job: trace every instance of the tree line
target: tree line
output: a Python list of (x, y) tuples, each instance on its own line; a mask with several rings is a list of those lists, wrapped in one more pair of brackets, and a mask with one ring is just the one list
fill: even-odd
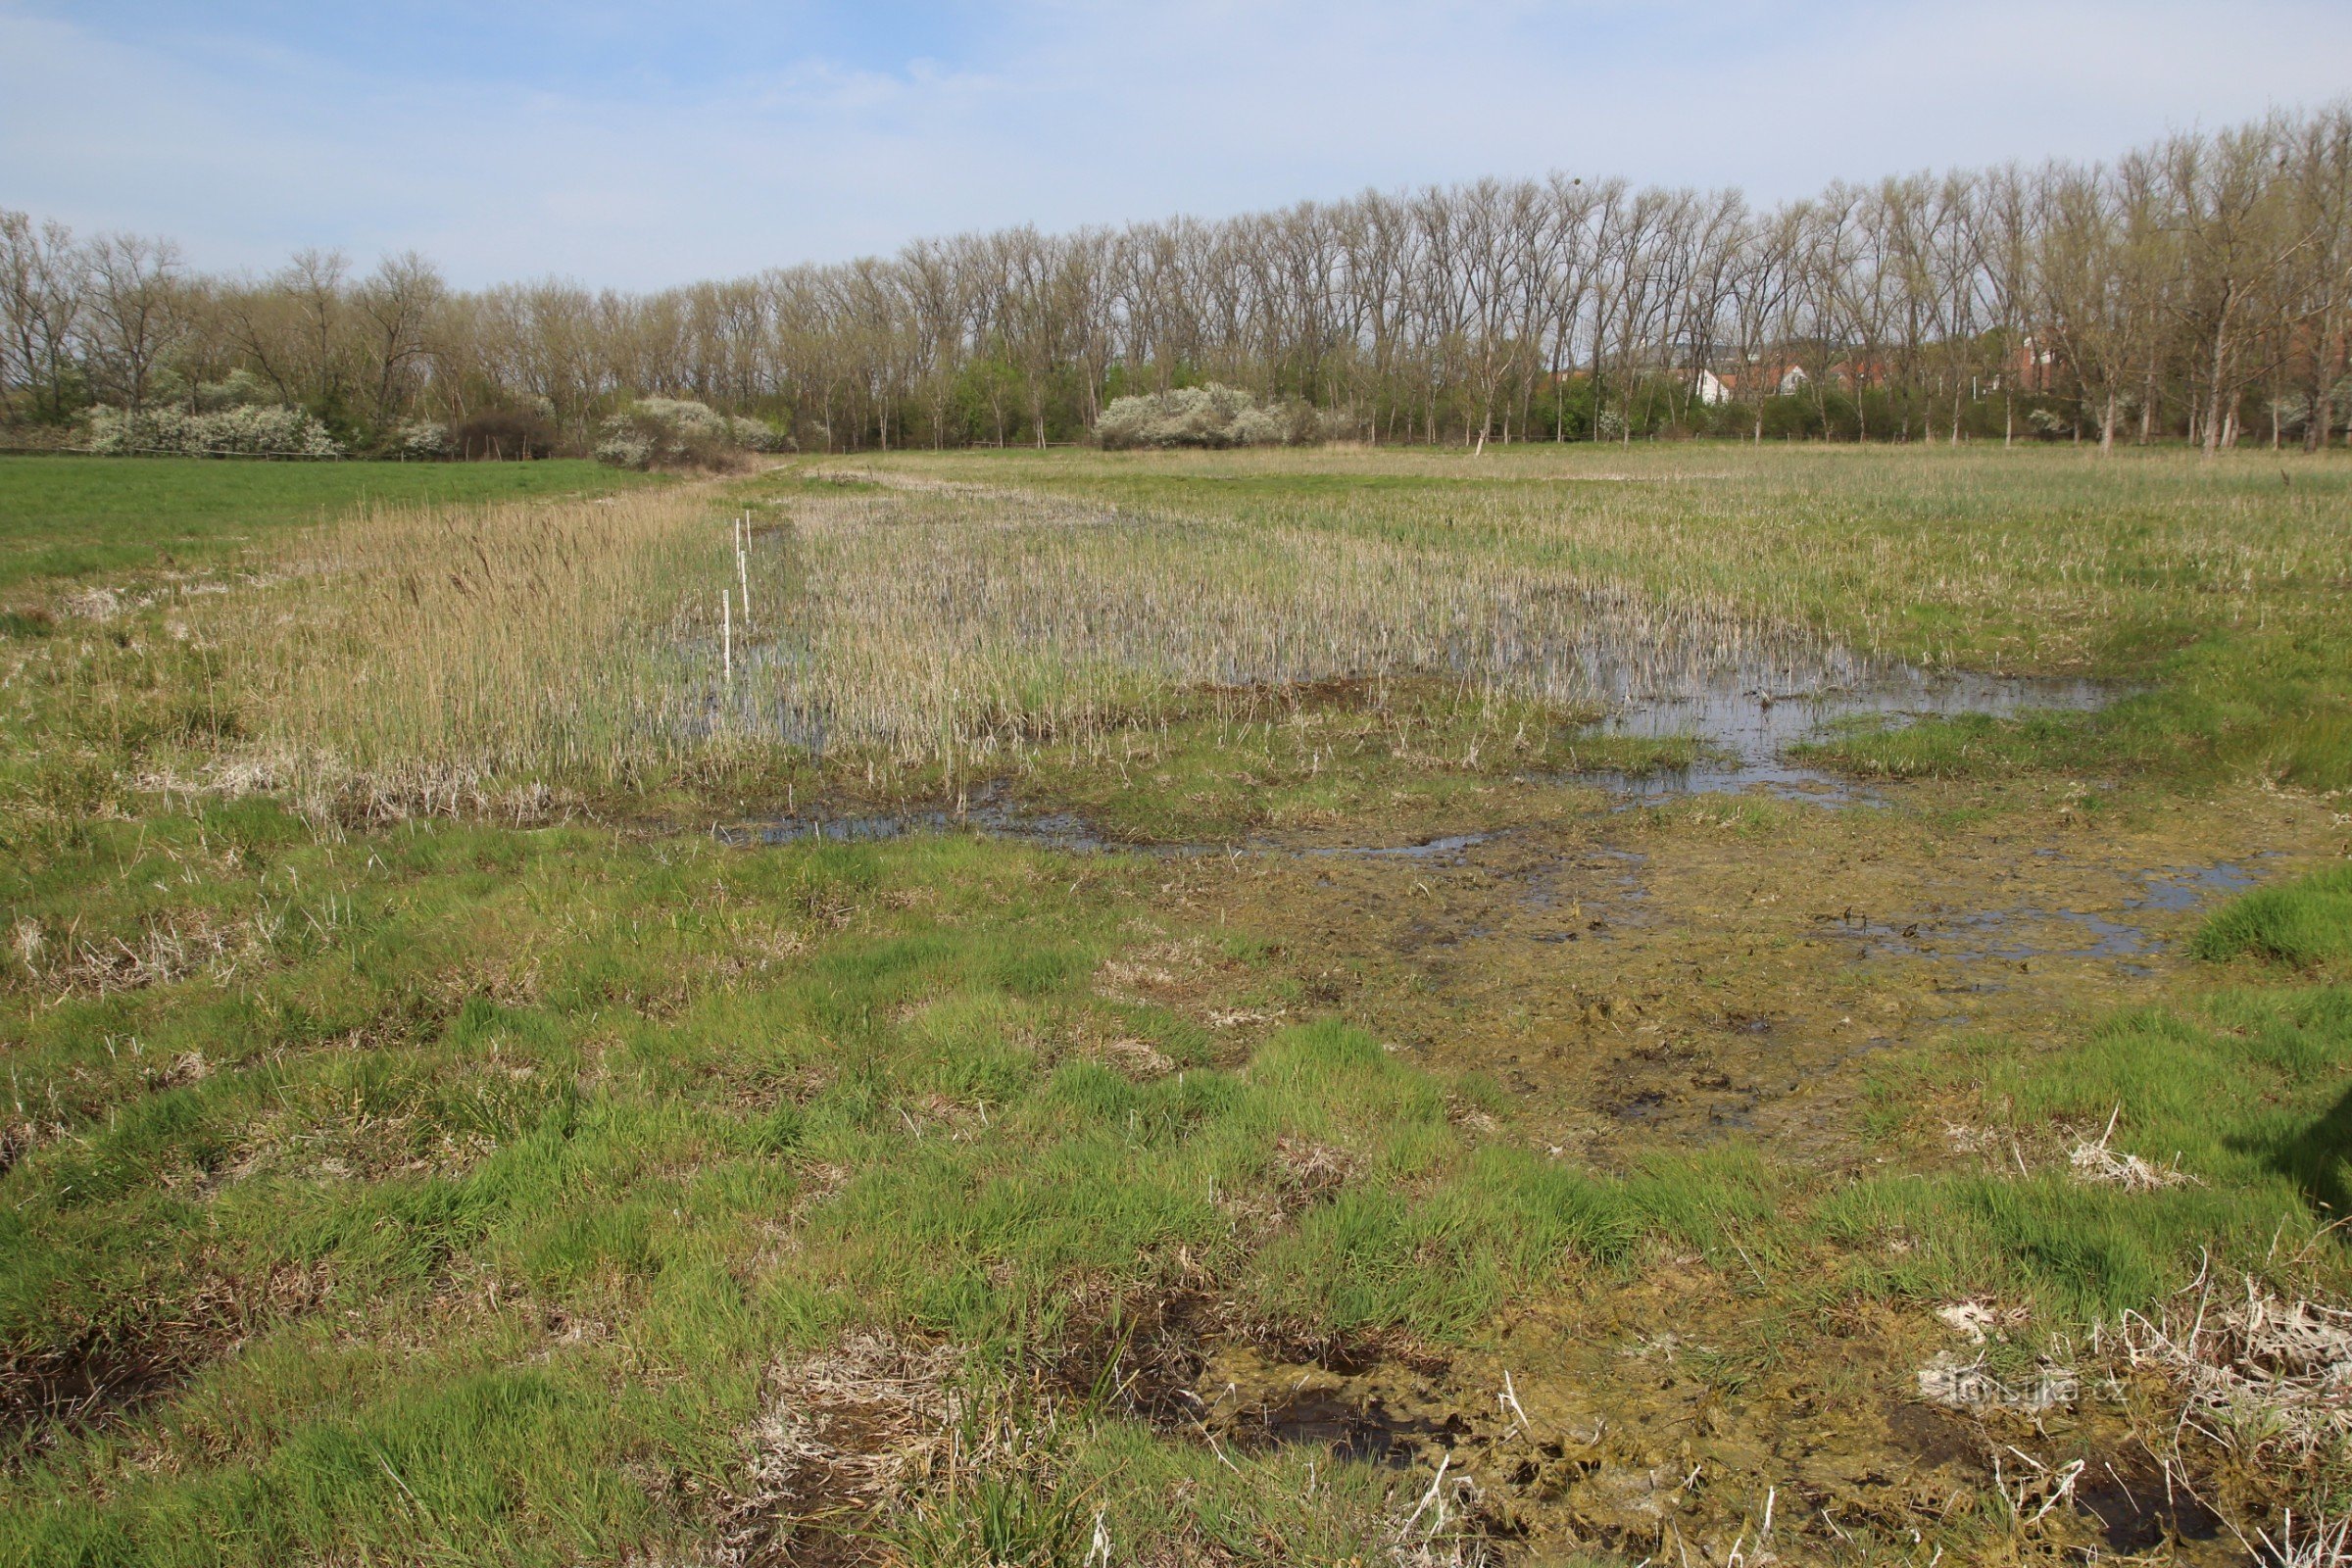
[(349, 443), (384, 450), (420, 423), (444, 429), (504, 423), (523, 450), (589, 446), (598, 420), (638, 396), (689, 399), (777, 422), (808, 450), (1084, 440), (1113, 398), (1215, 382), (1326, 411), (1322, 424), (1378, 443), (1631, 439), (1671, 433), (1907, 440), (2050, 435), (2089, 441), (2329, 444), (2352, 415), (2352, 106), (2164, 137), (2110, 162), (1898, 175), (1762, 208), (1735, 190), (1663, 189), (1562, 174), (1364, 195), (1214, 220), (1186, 219), (1047, 235), (1030, 226), (913, 242), (896, 255), (632, 294), (553, 278), (458, 291), (415, 252), (359, 272), (341, 252), (307, 250), (268, 276), (204, 274), (170, 240), (119, 233), (80, 239), (59, 224), (0, 210), (0, 400), (17, 429), (68, 429), (86, 411), (266, 401), (307, 409)]

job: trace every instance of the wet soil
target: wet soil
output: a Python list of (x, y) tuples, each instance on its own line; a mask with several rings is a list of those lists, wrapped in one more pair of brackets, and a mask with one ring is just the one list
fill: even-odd
[[(1420, 839), (1173, 862), (1163, 896), (1175, 910), (1263, 934), (1298, 983), (1298, 1018), (1336, 1012), (1442, 1071), (1484, 1070), (1518, 1102), (1510, 1132), (1565, 1161), (1623, 1168), (1648, 1152), (1742, 1138), (1802, 1172), (1855, 1171), (1877, 1163), (1857, 1115), (1875, 1055), (1985, 1031), (2059, 1048), (2113, 1006), (2159, 1001), (2192, 977), (2183, 942), (2214, 904), (2342, 853), (2344, 832), (2320, 803), (2261, 792), (2096, 814), (2067, 786), (1891, 784), (1892, 805), (1842, 812), (1695, 800), (1628, 814), (1562, 789), (1549, 821), (1498, 795), (1507, 823)], [(2181, 1564), (2236, 1560), (2215, 1517), (2185, 1493), (2170, 1494), (2116, 1411), (2091, 1400), (2015, 1432), (1921, 1402), (1916, 1371), (1952, 1338), (1916, 1314), (1792, 1324), (1693, 1260), (1559, 1299), (1524, 1302), (1442, 1365), (1365, 1354), (1348, 1363), (1209, 1333), (1196, 1347), (1187, 1415), (1204, 1437), (1237, 1447), (1295, 1443), (1427, 1478), (1440, 1460), (1473, 1480), (1496, 1539), (1529, 1541), (1534, 1559), (1577, 1542), (1720, 1562), (1776, 1495), (1776, 1549), (1786, 1561), (1828, 1555), (1857, 1530), (1897, 1535), (1948, 1517), (1999, 1510), (1989, 1457), (2015, 1442), (2054, 1466), (2085, 1459), (2071, 1513), (2040, 1528), (2077, 1556), (2154, 1553)]]
[[(1154, 999), (1199, 1009), (1235, 1051), (1285, 1023), (1342, 1015), (1441, 1072), (1483, 1072), (1516, 1102), (1506, 1132), (1559, 1160), (1622, 1169), (1653, 1151), (1743, 1139), (1799, 1173), (1838, 1173), (1877, 1164), (1858, 1113), (1875, 1057), (1984, 1031), (2057, 1050), (2113, 1007), (2163, 1001), (2191, 978), (2183, 941), (2219, 901), (2344, 853), (2344, 829), (2318, 801), (2248, 789), (2194, 802), (2099, 806), (2073, 784), (1898, 781), (1863, 791), (1786, 768), (1773, 743), (1723, 767), (1725, 794), (1702, 775), (1642, 797), (1606, 778), (1507, 779), (1450, 798), (1442, 823), (1417, 808), (1229, 845), (1148, 845), (1168, 916), (1259, 934), (1296, 1002), (1235, 1019), (1228, 976)], [(1478, 1526), (1532, 1561), (1583, 1544), (1720, 1562), (1774, 1510), (1773, 1552), (1788, 1562), (1838, 1555), (1860, 1534), (1899, 1539), (1946, 1518), (1997, 1516), (1991, 1456), (2018, 1443), (2053, 1466), (2085, 1460), (2071, 1505), (2042, 1534), (2077, 1559), (2145, 1554), (2188, 1564), (2236, 1560), (2216, 1517), (2164, 1481), (2116, 1411), (2092, 1399), (2014, 1431), (1921, 1402), (1916, 1372), (1951, 1336), (1892, 1307), (1793, 1324), (1693, 1258), (1554, 1298), (1518, 1302), (1466, 1348), (1438, 1357), (1405, 1346), (1284, 1346), (1194, 1306), (1166, 1315), (1121, 1387), (1138, 1416), (1224, 1448), (1298, 1446), (1396, 1472), (1399, 1491), (1421, 1488), (1440, 1465), (1470, 1482)], [(991, 796), (961, 815), (772, 823), (736, 832), (747, 843), (968, 829), (1084, 854), (1129, 852), (1078, 818)]]
[(1632, 814), (1590, 809), (1564, 791), (1554, 819), (1391, 846), (1187, 860), (1172, 869), (1178, 898), (1278, 942), (1305, 996), (1443, 1069), (1487, 1071), (1517, 1099), (1525, 1131), (1560, 1156), (1610, 1163), (1647, 1148), (1741, 1134), (1816, 1162), (1859, 1157), (1848, 1111), (1872, 1054), (1976, 1030), (2058, 1044), (2090, 1015), (2121, 1004), (2159, 1000), (2187, 966), (2181, 944), (2209, 906), (2255, 882), (2289, 877), (2332, 853), (2340, 833), (2318, 804), (2250, 792), (2189, 811), (2164, 808), (2118, 821), (2086, 821), (2076, 796), (2059, 786), (1980, 788), (1902, 784), (1900, 808), (1714, 814), (1703, 800)]
[(2165, 1475), (2129, 1435), (2120, 1413), (2093, 1400), (2037, 1421), (1976, 1418), (1918, 1400), (1911, 1371), (1929, 1350), (1917, 1325), (1866, 1308), (1768, 1356), (1757, 1348), (1788, 1326), (1689, 1259), (1566, 1299), (1527, 1303), (1506, 1312), (1484, 1343), (1443, 1354), (1376, 1339), (1311, 1347), (1218, 1331), (1212, 1307), (1187, 1298), (1137, 1343), (1116, 1379), (1126, 1410), (1159, 1428), (1224, 1452), (1293, 1447), (1396, 1473), (1395, 1494), (1409, 1497), (1444, 1474), (1474, 1534), (1506, 1547), (1505, 1560), (1543, 1561), (1594, 1545), (1638, 1558), (1725, 1562), (1744, 1540), (1751, 1561), (1767, 1519), (1773, 1558), (1792, 1562), (1850, 1559), (1857, 1540), (1907, 1541), (1943, 1522), (2004, 1518), (1992, 1458), (2034, 1450), (2052, 1472), (2082, 1459), (2078, 1485), (2036, 1538), (2069, 1561), (2127, 1555), (2199, 1566), (2239, 1560), (2218, 1515)]

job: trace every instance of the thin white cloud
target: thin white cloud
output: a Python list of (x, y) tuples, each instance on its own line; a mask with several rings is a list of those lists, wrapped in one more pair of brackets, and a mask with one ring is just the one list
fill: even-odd
[[(942, 59), (936, 41), (910, 37), (895, 66), (808, 57), (687, 85), (564, 88), (482, 77), (426, 81), (235, 39), (164, 47), (0, 6), (0, 200), (78, 224), (175, 233), (203, 265), (270, 267), (300, 244), (428, 251), (465, 283), (559, 270), (597, 283), (648, 285), (888, 249), (923, 234), (1033, 221), (1049, 228), (1188, 212), (1222, 213), (1378, 186), (1560, 168), (1679, 184), (1741, 184), (1764, 200), (1924, 166), (2111, 154), (2175, 124), (2227, 122), (2274, 107), (2323, 102), (2352, 82), (2352, 35), (2338, 4), (2248, 0), (2225, 29), (2184, 0), (1831, 5), (1799, 15), (1750, 0), (1700, 5), (1298, 3), (1188, 0), (1110, 6), (1031, 0), (1002, 6), (984, 45)], [(608, 17), (609, 47), (625, 60), (628, 43)]]

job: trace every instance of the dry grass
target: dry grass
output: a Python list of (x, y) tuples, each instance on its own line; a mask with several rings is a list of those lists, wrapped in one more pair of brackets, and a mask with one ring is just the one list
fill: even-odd
[(2204, 1280), (2177, 1305), (2159, 1309), (2154, 1316), (2129, 1313), (2122, 1324), (2121, 1350), (2128, 1366), (2156, 1371), (2180, 1391), (2183, 1422), (2261, 1467), (2297, 1465), (2352, 1438), (2352, 1312), (2307, 1300), (2287, 1300), (2250, 1278), (2243, 1282), (2241, 1298), (2216, 1299), (2211, 1280)]
[(686, 488), (596, 501), (465, 511), (375, 509), (305, 538), (272, 581), (203, 611), (208, 631), (233, 650), (238, 703), (265, 715), (262, 736), (232, 765), (398, 802), (476, 801), (515, 777), (612, 783), (781, 747), (849, 754), (888, 767), (968, 765), (1026, 749), (1162, 725), (1217, 691), (1245, 710), (1251, 693), (1321, 680), (1441, 676), (1472, 707), (1503, 700), (1592, 709), (1612, 695), (1676, 682), (1728, 662), (1837, 678), (1851, 662), (1814, 638), (1735, 612), (1720, 598), (1650, 599), (1600, 577), (1506, 554), (1142, 514), (966, 487), (926, 486), (795, 496), (783, 526), (760, 528), (742, 562), (709, 491)]
[(2079, 1139), (2069, 1153), (2069, 1165), (2076, 1180), (2091, 1184), (2118, 1186), (2128, 1191), (2148, 1192), (2192, 1183), (2195, 1179), (2180, 1167), (2178, 1156), (2162, 1164), (2135, 1153), (2116, 1152), (2111, 1146), (2122, 1111), (2119, 1105), (2097, 1139)]
[(231, 651), (240, 703), (266, 714), (264, 744), (306, 776), (349, 770), (406, 783), (420, 795), (479, 793), (484, 776), (557, 776), (608, 781), (677, 760), (688, 749), (706, 697), (698, 656), (732, 571), (726, 532), (705, 490), (679, 489), (597, 500), (475, 509), (374, 508), (301, 538), (293, 572), (220, 610), (213, 624)]
[(771, 1399), (756, 1430), (746, 1487), (727, 1511), (718, 1564), (731, 1565), (790, 1561), (793, 1541), (806, 1530), (860, 1525), (891, 1502), (903, 1500), (950, 1461), (969, 1461), (956, 1446), (968, 1403), (959, 1389), (964, 1357), (955, 1348), (914, 1346), (886, 1335), (858, 1334), (827, 1349), (777, 1363), (770, 1373)]
[[(1776, 691), (1850, 681), (1886, 656), (2046, 671), (2099, 665), (2119, 636), (2174, 640), (2187, 623), (2302, 624), (2351, 541), (2298, 490), (2254, 498), (2154, 463), (2088, 477), (2039, 462), (1708, 453), (1640, 455), (1605, 472), (1569, 454), (1474, 467), (1431, 455), (1370, 454), (993, 465), (1035, 490), (956, 479), (991, 465), (894, 460), (867, 485), (775, 485), (739, 562), (730, 498), (712, 485), (488, 509), (375, 508), (292, 540), (264, 562), (248, 591), (184, 603), (185, 625), (229, 651), (243, 760), (394, 805), (495, 797), (521, 781), (601, 787), (757, 758), (815, 754), (869, 770), (986, 768), (1043, 747), (1090, 748), (1307, 682), (1440, 678), (1471, 709), (1587, 709), (1731, 669)], [(2005, 495), (2021, 509), (2015, 525), (1985, 513)]]

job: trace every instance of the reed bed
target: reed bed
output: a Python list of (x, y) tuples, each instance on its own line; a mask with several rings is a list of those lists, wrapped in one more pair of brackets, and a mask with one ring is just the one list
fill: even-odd
[(1318, 683), (1434, 677), (1462, 704), (1528, 703), (1590, 713), (1632, 692), (1678, 687), (1729, 662), (1816, 678), (1845, 668), (1838, 651), (1702, 595), (1670, 602), (1574, 568), (1482, 549), (1475, 540), (1351, 538), (1311, 526), (1262, 526), (952, 485), (914, 485), (861, 493), (815, 486), (753, 527), (702, 489), (531, 507), (368, 510), (318, 530), (286, 557), (269, 589), (223, 609), (242, 711), (263, 715), (261, 745), (310, 778), (356, 775), (425, 795), (491, 779), (609, 785), (762, 757), (808, 756), (879, 769), (961, 767), (1030, 748), (1171, 721), (1202, 703)]
[(1262, 527), (952, 487), (838, 495), (793, 505), (797, 618), (784, 656), (765, 662), (738, 706), (739, 722), (756, 728), (762, 704), (790, 714), (786, 729), (924, 763), (1166, 720), (1211, 692), (1246, 692), (1326, 681), (1440, 677), (1470, 703), (1499, 698), (1587, 710), (1632, 692), (1679, 687), (1727, 662), (1817, 670), (1838, 664), (1836, 651), (1704, 597), (1666, 602), (1591, 575), (1440, 542), (1348, 537), (1306, 526)]
[(280, 579), (236, 609), (224, 606), (242, 708), (264, 714), (264, 743), (307, 771), (345, 769), (390, 777), (520, 776), (614, 780), (679, 760), (702, 621), (718, 617), (698, 605), (732, 586), (729, 539), (706, 493), (645, 492), (607, 499), (485, 508), (369, 508), (305, 536)]
[[(1854, 682), (1887, 659), (2006, 672), (2151, 673), (2161, 656), (2214, 630), (2299, 634), (2331, 646), (2352, 529), (2345, 471), (2315, 465), (2287, 483), (2236, 462), (2205, 466), (2160, 458), (2099, 466), (2033, 454), (1534, 454), (1482, 464), (1429, 453), (894, 459), (834, 467), (879, 483), (679, 487), (599, 500), (469, 509), (377, 508), (322, 528), (281, 556), (275, 587), (224, 609), (247, 733), (311, 772), (617, 785), (752, 761), (956, 771), (1048, 745), (1073, 745), (1314, 682), (1432, 679), (1466, 707), (1534, 704), (1562, 713), (1690, 690), (1728, 671), (1776, 692)], [(2300, 707), (2313, 725), (2336, 711), (2332, 686)]]

